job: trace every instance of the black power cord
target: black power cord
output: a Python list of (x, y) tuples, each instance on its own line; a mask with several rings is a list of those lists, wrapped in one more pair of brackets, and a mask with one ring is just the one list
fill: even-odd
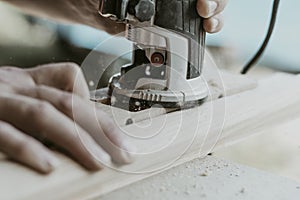
[(262, 45), (255, 55), (245, 66), (241, 72), (241, 74), (246, 74), (257, 62), (260, 58), (264, 52), (269, 42), (273, 32), (275, 25), (277, 17), (280, 0), (274, 0), (271, 19), (267, 34)]

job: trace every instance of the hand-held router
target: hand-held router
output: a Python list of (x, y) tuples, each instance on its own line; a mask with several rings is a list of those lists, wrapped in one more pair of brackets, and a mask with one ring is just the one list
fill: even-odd
[(120, 73), (112, 77), (108, 86), (111, 105), (134, 111), (145, 109), (157, 104), (167, 107), (188, 107), (196, 105), (202, 102), (207, 97), (208, 93), (206, 84), (201, 75), (204, 60), (205, 42), (205, 33), (202, 27), (202, 18), (197, 14), (196, 7), (197, 0), (100, 0), (100, 14), (118, 22), (126, 24), (126, 38), (133, 42), (134, 50), (131, 64), (121, 67)]

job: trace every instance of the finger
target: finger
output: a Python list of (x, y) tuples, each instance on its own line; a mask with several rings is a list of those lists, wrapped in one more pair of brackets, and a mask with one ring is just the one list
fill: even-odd
[(82, 72), (80, 68), (77, 64), (71, 63), (59, 63), (55, 64), (50, 64), (39, 66), (35, 68), (28, 69), (27, 71), (32, 77), (35, 81), (37, 85), (45, 85), (67, 91), (72, 92), (86, 99), (89, 99), (89, 90), (86, 81)]
[[(90, 135), (83, 130), (80, 126), (76, 124), (67, 117), (54, 108), (51, 104), (24, 96), (15, 95), (13, 96), (0, 96), (0, 110), (4, 112), (0, 112), (0, 120), (5, 121), (11, 124), (24, 132), (32, 134), (36, 137), (43, 137), (49, 141), (64, 149), (76, 160), (88, 169), (93, 170), (101, 169), (101, 163), (110, 163), (110, 156), (92, 139)], [(1, 113), (7, 113), (4, 115)]]
[(4, 84), (0, 82), (0, 90), (2, 94), (7, 93), (15, 93), (15, 88), (5, 83)]
[(68, 116), (72, 119), (84, 129), (95, 139), (97, 143), (101, 145), (104, 149), (112, 158), (115, 163), (122, 164), (127, 164), (132, 162), (133, 158), (130, 152), (134, 152), (134, 147), (127, 143), (122, 133), (117, 126), (104, 112), (99, 109), (95, 108), (94, 104), (69, 93), (63, 92), (59, 90), (52, 88), (44, 86), (39, 87), (20, 91), (20, 93), (36, 98), (43, 100), (48, 101), (53, 105), (59, 110)]
[[(94, 116), (96, 116), (98, 127), (93, 127), (93, 131), (91, 128), (91, 133), (95, 139), (104, 148), (112, 157), (114, 162), (118, 164), (128, 164), (132, 163), (134, 159), (133, 154), (136, 153), (136, 149), (124, 136), (124, 134), (114, 122), (106, 113), (99, 109), (97, 109), (97, 104), (93, 105), (94, 109)], [(102, 129), (104, 135), (101, 135), (96, 132), (97, 129)]]
[(109, 19), (105, 17), (102, 17), (98, 15), (96, 18), (96, 22), (98, 22), (95, 27), (105, 31), (110, 34), (114, 35), (118, 34), (119, 36), (124, 35), (125, 27), (126, 26), (122, 23), (117, 23), (112, 20)]
[(31, 87), (35, 85), (35, 83), (31, 76), (22, 69), (17, 67), (4, 66), (0, 68), (0, 83), (4, 85), (13, 87), (21, 85)]
[(203, 24), (203, 26), (206, 32), (210, 33), (214, 33), (218, 32), (222, 29), (224, 25), (224, 21), (223, 18), (222, 13), (220, 13), (215, 16), (207, 19), (204, 19)]
[(10, 158), (14, 160), (30, 167), (42, 173), (50, 173), (55, 167), (58, 163), (58, 160), (51, 154), (49, 150), (40, 143), (34, 139), (26, 135), (7, 123), (0, 121), (0, 150), (4, 153)]
[(223, 11), (228, 2), (228, 0), (198, 0), (197, 4), (197, 8), (199, 15), (203, 17), (204, 18), (209, 18)]

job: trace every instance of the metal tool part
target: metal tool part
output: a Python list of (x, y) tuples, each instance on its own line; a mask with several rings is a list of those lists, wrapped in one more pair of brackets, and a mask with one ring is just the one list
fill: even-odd
[(134, 111), (145, 109), (157, 104), (167, 107), (184, 107), (193, 105), (197, 105), (202, 102), (208, 96), (207, 86), (201, 75), (204, 60), (205, 42), (205, 33), (202, 27), (202, 18), (197, 14), (196, 7), (197, 0), (100, 0), (100, 14), (113, 20), (126, 24), (126, 35), (127, 39), (133, 42), (134, 49), (132, 62), (125, 66), (121, 67), (120, 73), (112, 77), (108, 86), (109, 87), (108, 94), (111, 100), (111, 105)]

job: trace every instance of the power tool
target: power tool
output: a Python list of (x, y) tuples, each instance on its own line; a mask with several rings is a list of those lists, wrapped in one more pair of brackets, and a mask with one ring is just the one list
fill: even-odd
[[(202, 19), (198, 14), (196, 8), (197, 0), (100, 0), (99, 14), (117, 22), (126, 24), (125, 34), (127, 39), (133, 43), (133, 50), (131, 63), (120, 68), (120, 72), (112, 77), (108, 84), (108, 90), (103, 90), (95, 94), (103, 94), (103, 91), (109, 96), (109, 104), (118, 107), (132, 111), (138, 111), (146, 109), (156, 105), (160, 105), (167, 108), (186, 108), (201, 104), (205, 100), (208, 95), (207, 85), (201, 74), (203, 66), (205, 49), (205, 32), (202, 26)], [(101, 97), (94, 96), (95, 101)]]

